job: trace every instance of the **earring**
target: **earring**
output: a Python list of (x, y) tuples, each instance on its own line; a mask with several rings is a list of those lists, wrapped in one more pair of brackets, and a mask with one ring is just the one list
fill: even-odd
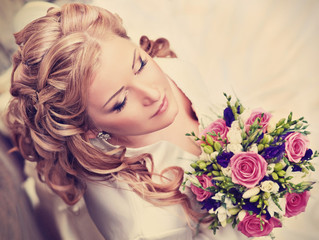
[(102, 131), (97, 134), (97, 138), (99, 138), (99, 139), (107, 141), (107, 140), (111, 139), (111, 138), (110, 134), (106, 133), (108, 132)]

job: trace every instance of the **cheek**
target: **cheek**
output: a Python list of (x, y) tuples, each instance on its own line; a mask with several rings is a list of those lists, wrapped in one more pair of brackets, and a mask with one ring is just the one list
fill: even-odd
[(169, 85), (166, 75), (156, 63), (152, 60), (147, 71), (145, 71), (145, 77), (149, 79), (149, 81), (152, 81), (157, 83), (158, 84), (163, 85), (161, 84), (168, 85)]

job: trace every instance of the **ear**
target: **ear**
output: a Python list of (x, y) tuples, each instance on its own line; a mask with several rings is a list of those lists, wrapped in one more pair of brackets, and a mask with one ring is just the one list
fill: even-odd
[(86, 140), (87, 140), (91, 139), (96, 138), (96, 137), (98, 133), (97, 131), (92, 130), (88, 130), (85, 134)]

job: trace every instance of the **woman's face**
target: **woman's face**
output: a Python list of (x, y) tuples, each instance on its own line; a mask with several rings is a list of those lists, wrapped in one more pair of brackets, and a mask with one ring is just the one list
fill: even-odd
[(112, 136), (123, 137), (127, 137), (148, 134), (164, 128), (170, 125), (174, 120), (178, 112), (178, 107), (171, 87), (171, 83), (159, 67), (148, 54), (131, 42), (130, 40), (114, 36), (115, 37), (105, 41), (101, 44), (101, 49), (100, 66), (88, 90), (88, 113), (97, 128), (109, 132)]

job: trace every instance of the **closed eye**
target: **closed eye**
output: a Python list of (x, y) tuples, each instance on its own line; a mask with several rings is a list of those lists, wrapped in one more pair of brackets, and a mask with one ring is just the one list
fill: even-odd
[(135, 73), (135, 75), (136, 75), (140, 74), (146, 65), (147, 63), (147, 59), (143, 60), (141, 56), (139, 58), (140, 63), (140, 67), (139, 68)]
[(118, 112), (122, 111), (122, 110), (125, 106), (127, 102), (127, 97), (125, 97), (123, 101), (119, 103), (117, 103), (113, 106), (112, 111), (116, 111)]

